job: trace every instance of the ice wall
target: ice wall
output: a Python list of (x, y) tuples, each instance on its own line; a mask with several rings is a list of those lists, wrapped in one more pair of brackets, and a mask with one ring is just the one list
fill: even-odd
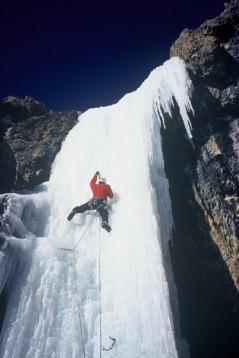
[[(154, 70), (138, 90), (123, 97), (116, 105), (91, 109), (80, 116), (79, 122), (68, 135), (55, 161), (50, 180), (43, 198), (50, 208), (44, 235), (34, 235), (34, 245), (28, 247), (27, 253), (31, 258), (29, 264), (20, 277), (11, 293), (2, 332), (0, 353), (2, 357), (28, 358), (47, 357), (90, 357), (139, 358), (178, 357), (177, 351), (162, 250), (162, 243), (169, 241), (172, 223), (170, 201), (161, 148), (160, 129), (164, 111), (170, 114), (174, 96), (179, 107), (189, 139), (191, 135), (190, 123), (187, 111), (191, 108), (190, 99), (191, 84), (183, 62), (176, 57)], [(109, 234), (101, 229), (99, 215), (92, 219), (93, 212), (76, 216), (69, 224), (66, 218), (73, 206), (86, 202), (91, 196), (89, 181), (96, 170), (100, 170), (107, 178), (115, 194), (111, 202), (110, 223), (113, 231)], [(101, 344), (108, 347), (111, 343), (109, 336), (116, 338), (115, 348), (108, 352), (100, 349)], [(77, 246), (76, 253), (61, 252), (58, 247), (71, 248)]]

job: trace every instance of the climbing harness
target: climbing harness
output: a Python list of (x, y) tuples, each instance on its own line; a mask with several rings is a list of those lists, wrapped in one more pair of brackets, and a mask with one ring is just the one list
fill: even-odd
[(103, 199), (98, 197), (95, 197), (93, 198), (88, 201), (88, 205), (91, 210), (95, 210), (94, 209), (98, 211), (101, 207), (105, 207), (103, 208), (107, 209), (108, 205), (106, 200)]

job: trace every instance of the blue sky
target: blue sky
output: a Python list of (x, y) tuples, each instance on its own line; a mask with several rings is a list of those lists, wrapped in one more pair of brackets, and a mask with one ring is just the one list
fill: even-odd
[(123, 95), (136, 89), (155, 67), (160, 65), (169, 58), (170, 45), (179, 37), (181, 31), (185, 28), (195, 29), (208, 19), (218, 16), (224, 9), (224, 0), (164, 1), (159, 0), (97, 1), (64, 0), (40, 1), (34, 1), (30, 4), (24, 1), (9, 1), (0, 7), (2, 16), (1, 23), (0, 86), (0, 99), (12, 94), (20, 97), (31, 96), (42, 102), (50, 109), (56, 110), (75, 109), (83, 111), (91, 107), (103, 106), (117, 102)]

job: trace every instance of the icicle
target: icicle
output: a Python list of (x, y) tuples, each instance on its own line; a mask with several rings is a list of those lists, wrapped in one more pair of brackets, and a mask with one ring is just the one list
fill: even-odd
[[(159, 100), (159, 104), (162, 108), (165, 113), (172, 117), (171, 109), (173, 105), (173, 98), (178, 105), (181, 116), (186, 130), (190, 140), (192, 137), (192, 126), (188, 115), (188, 111), (194, 113), (191, 103), (190, 98), (193, 88), (192, 83), (188, 75), (186, 67), (184, 62), (176, 57), (165, 63), (160, 72), (159, 85), (158, 92)], [(164, 116), (161, 110), (159, 111), (159, 115), (162, 122), (165, 128)], [(156, 103), (158, 108), (157, 101)]]

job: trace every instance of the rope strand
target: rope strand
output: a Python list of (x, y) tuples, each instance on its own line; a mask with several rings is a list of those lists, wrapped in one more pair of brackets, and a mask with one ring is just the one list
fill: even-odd
[(77, 278), (76, 263), (75, 254), (72, 256), (74, 256), (73, 260), (75, 272), (75, 276), (76, 292), (77, 302), (79, 317), (80, 327), (81, 341), (83, 354), (84, 358), (85, 358), (85, 350), (83, 338), (83, 332), (81, 316), (80, 311), (80, 302), (78, 286), (77, 282)]
[(102, 349), (101, 351), (102, 343), (102, 320), (101, 316), (102, 314), (101, 297), (101, 237), (100, 235), (99, 242), (99, 260), (98, 258), (99, 265), (99, 269), (98, 267), (99, 273), (99, 306), (100, 324), (100, 358), (102, 357)]
[(87, 226), (85, 230), (81, 236), (73, 250), (75, 251), (79, 243), (88, 229), (92, 222), (98, 212), (97, 210), (96, 210), (93, 216), (92, 217), (92, 218)]
[(77, 243), (73, 249), (67, 248), (59, 247), (56, 249), (63, 251), (75, 252), (76, 249), (78, 245), (82, 239), (88, 229), (96, 215), (98, 211), (96, 211), (92, 217), (92, 218), (84, 231), (81, 236)]
[(79, 243), (85, 234), (92, 222), (97, 213), (97, 211), (96, 211), (93, 216), (88, 225), (81, 236), (77, 243), (73, 249), (61, 248), (57, 248), (62, 251), (67, 251), (73, 254), (73, 261), (75, 276), (75, 285), (77, 304), (78, 310), (78, 314), (80, 326), (81, 343), (82, 347), (83, 355), (84, 358), (86, 357), (84, 342), (83, 337), (83, 332), (82, 321), (80, 311), (80, 298), (78, 286), (77, 281), (76, 261), (75, 255), (75, 251)]
[[(96, 209), (95, 213), (84, 231), (81, 236), (77, 243), (73, 249), (61, 248), (57, 248), (62, 251), (67, 251), (74, 254), (73, 261), (74, 268), (75, 274), (75, 286), (77, 303), (79, 316), (80, 330), (82, 349), (84, 358), (86, 357), (84, 342), (83, 337), (83, 329), (81, 316), (80, 311), (80, 298), (78, 286), (77, 281), (77, 275), (76, 264), (75, 251), (78, 245), (87, 231), (98, 211)], [(114, 347), (116, 339), (111, 337), (109, 337), (113, 342), (109, 348), (105, 348), (102, 344), (102, 312), (101, 291), (101, 237), (100, 235), (99, 244), (99, 251), (98, 264), (99, 280), (98, 284), (99, 288), (99, 305), (100, 327), (100, 358), (102, 357), (102, 350), (106, 350), (106, 351), (110, 350)]]

